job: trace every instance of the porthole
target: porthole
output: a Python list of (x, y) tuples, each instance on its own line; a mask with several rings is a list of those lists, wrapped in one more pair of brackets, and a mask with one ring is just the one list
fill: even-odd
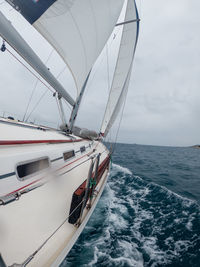
[(75, 154), (74, 150), (70, 150), (72, 151), (68, 151), (63, 153), (63, 157), (65, 161), (70, 159), (71, 158), (75, 156)]
[(16, 170), (17, 175), (20, 180), (23, 180), (29, 177), (30, 175), (35, 174), (43, 170), (48, 168), (50, 166), (49, 161), (50, 160), (46, 157), (47, 158), (42, 158), (33, 160), (31, 161), (20, 163), (17, 165)]

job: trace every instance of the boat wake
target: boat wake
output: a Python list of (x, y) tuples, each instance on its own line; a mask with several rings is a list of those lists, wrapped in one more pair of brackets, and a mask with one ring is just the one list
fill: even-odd
[(139, 177), (133, 175), (130, 170), (119, 165), (113, 164), (108, 183), (95, 211), (81, 236), (61, 266), (138, 266), (200, 266), (200, 210), (198, 205), (193, 201), (182, 197), (165, 188), (154, 183), (148, 183)]

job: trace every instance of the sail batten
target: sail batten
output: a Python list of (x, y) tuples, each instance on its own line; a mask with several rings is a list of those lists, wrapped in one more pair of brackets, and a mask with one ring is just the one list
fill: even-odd
[(138, 37), (139, 21), (136, 5), (134, 0), (128, 0), (127, 5), (125, 17), (125, 21), (132, 23), (123, 23), (123, 29), (119, 51), (118, 57), (116, 65), (113, 79), (107, 104), (106, 109), (103, 120), (101, 129), (101, 133), (106, 136), (113, 124), (125, 100), (127, 94), (131, 73), (134, 55), (137, 41)]

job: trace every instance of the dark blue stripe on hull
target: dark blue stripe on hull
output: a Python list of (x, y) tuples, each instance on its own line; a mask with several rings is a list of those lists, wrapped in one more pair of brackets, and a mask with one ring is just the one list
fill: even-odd
[(16, 173), (14, 172), (10, 173), (9, 173), (2, 175), (0, 175), (0, 179), (2, 179), (10, 177), (16, 175)]
[(32, 24), (54, 3), (58, 0), (6, 0), (11, 6), (21, 13), (28, 22)]

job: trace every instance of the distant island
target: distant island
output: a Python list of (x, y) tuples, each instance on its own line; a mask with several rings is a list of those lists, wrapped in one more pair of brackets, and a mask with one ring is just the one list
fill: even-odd
[(193, 148), (200, 148), (200, 145), (192, 145), (194, 146), (190, 146)]

